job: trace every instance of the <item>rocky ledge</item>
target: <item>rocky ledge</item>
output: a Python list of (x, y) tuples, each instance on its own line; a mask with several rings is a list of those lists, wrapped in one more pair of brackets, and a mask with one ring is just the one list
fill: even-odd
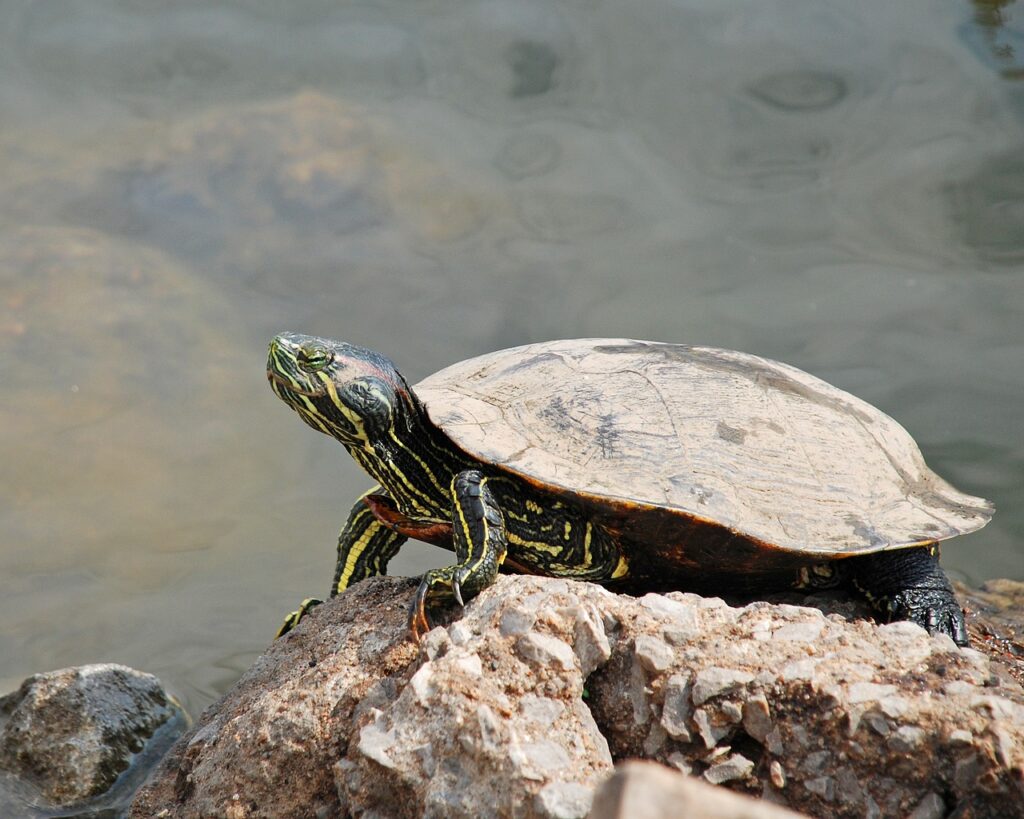
[(406, 636), (406, 611), (415, 583), (387, 577), (366, 581), (312, 612), (290, 636), (276, 642), (174, 748), (134, 803), (132, 816), (329, 816), (341, 813), (387, 816), (585, 816), (614, 762), (631, 756), (655, 760), (704, 780), (818, 816), (1024, 816), (1024, 689), (991, 657), (904, 622), (885, 626), (842, 616), (845, 603), (818, 602), (819, 608), (763, 602), (740, 607), (686, 593), (624, 597), (590, 584), (521, 576), (503, 578), (416, 646)]

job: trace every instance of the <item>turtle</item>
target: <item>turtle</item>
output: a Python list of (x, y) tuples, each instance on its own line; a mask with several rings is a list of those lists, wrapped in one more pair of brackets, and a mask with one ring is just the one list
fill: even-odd
[[(410, 606), (409, 631), (418, 640), (431, 628), (431, 612), (463, 604), (494, 582), (500, 570), (589, 581), (631, 594), (675, 590), (757, 597), (773, 591), (846, 586), (867, 599), (878, 621), (908, 620), (968, 645), (964, 614), (938, 559), (940, 541), (984, 527), (995, 510), (989, 501), (960, 492), (929, 469), (910, 433), (878, 408), (797, 368), (752, 354), (704, 346), (616, 338), (560, 340), (513, 347), (455, 363), (411, 387), (387, 356), (345, 342), (288, 332), (277, 335), (269, 346), (267, 373), (272, 388), (309, 426), (338, 440), (376, 483), (355, 502), (339, 536), (331, 597), (364, 578), (384, 574), (389, 561), (409, 537), (454, 550), (457, 563), (425, 572)], [(288, 633), (319, 599), (310, 598), (287, 617), (278, 635)]]

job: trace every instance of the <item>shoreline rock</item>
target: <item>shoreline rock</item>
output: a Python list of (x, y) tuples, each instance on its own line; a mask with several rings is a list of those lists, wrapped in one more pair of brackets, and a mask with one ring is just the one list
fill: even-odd
[(55, 809), (84, 813), (105, 808), (124, 810), (142, 780), (189, 724), (187, 716), (154, 676), (120, 665), (108, 663), (67, 668), (31, 676), (15, 691), (0, 699), (0, 812), (4, 815), (52, 815)]
[(277, 641), (175, 747), (132, 805), (135, 817), (368, 815), (409, 816), (587, 816), (596, 787), (611, 773), (613, 762), (630, 757), (651, 758), (705, 780), (819, 816), (941, 815), (958, 809), (974, 816), (1024, 816), (1024, 690), (990, 657), (906, 623), (881, 626), (831, 613), (826, 600), (818, 608), (761, 602), (740, 607), (682, 592), (631, 598), (585, 583), (521, 576), (504, 577), (416, 646), (405, 637), (406, 609), (416, 583), (405, 579), (374, 577), (318, 608), (286, 639)]

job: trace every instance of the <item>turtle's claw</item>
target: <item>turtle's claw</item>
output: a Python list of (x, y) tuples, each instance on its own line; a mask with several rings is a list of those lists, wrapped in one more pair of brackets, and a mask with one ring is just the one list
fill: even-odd
[(950, 591), (925, 589), (923, 590), (905, 590), (895, 595), (889, 607), (890, 620), (908, 620), (916, 623), (926, 629), (932, 635), (939, 633), (949, 635), (958, 646), (965, 647), (969, 646), (969, 639), (963, 610)]
[(461, 607), (465, 607), (465, 603), (462, 596), (460, 583), (457, 574), (452, 578), (452, 588), (455, 599)]
[(410, 607), (408, 626), (410, 635), (414, 642), (419, 642), (431, 628), (426, 609), (426, 601), (429, 584), (424, 580), (419, 585)]
[(316, 598), (308, 598), (303, 600), (298, 609), (288, 614), (275, 636), (276, 640), (294, 629), (305, 615), (313, 608), (324, 601)]

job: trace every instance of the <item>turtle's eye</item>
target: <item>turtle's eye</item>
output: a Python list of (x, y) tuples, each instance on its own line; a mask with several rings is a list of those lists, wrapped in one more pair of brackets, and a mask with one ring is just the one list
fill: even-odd
[(298, 363), (305, 369), (309, 371), (318, 371), (327, 365), (331, 359), (331, 355), (329, 351), (321, 345), (312, 345), (299, 349), (297, 356)]

